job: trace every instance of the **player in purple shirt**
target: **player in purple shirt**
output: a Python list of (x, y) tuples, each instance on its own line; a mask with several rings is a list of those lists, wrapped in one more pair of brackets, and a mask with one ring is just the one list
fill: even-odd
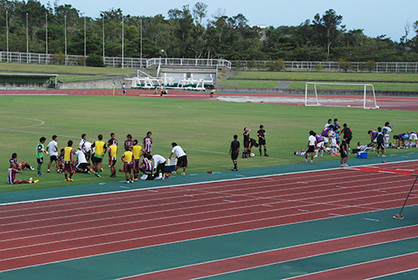
[(393, 137), (396, 141), (395, 148), (401, 149), (399, 148), (404, 148), (406, 147), (405, 140), (406, 142), (409, 138), (409, 137), (408, 133), (401, 133), (397, 135), (394, 135)]
[(370, 145), (371, 143), (373, 146), (373, 151), (374, 151), (376, 146), (377, 140), (376, 135), (377, 137), (377, 132), (375, 131), (369, 130), (368, 133), (370, 135), (371, 139)]
[(152, 150), (152, 144), (153, 144), (151, 136), (152, 136), (152, 132), (150, 131), (148, 131), (146, 137), (144, 137), (143, 142), (143, 148), (144, 150), (146, 155), (147, 155), (151, 154)]
[(317, 143), (315, 152), (315, 156), (313, 157), (318, 157), (318, 152), (321, 151), (320, 157), (323, 157), (323, 153), (324, 153), (325, 146), (324, 143), (325, 145), (324, 138), (322, 136), (318, 135), (317, 136), (315, 132), (315, 135), (314, 135), (316, 139)]
[(328, 135), (331, 129), (331, 125), (326, 125), (323, 130), (322, 129), (321, 135), (323, 138), (324, 142), (324, 146), (327, 147), (329, 142), (329, 140)]

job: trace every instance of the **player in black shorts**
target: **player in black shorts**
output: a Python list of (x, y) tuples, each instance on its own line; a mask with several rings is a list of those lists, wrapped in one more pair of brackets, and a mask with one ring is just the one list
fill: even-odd
[(343, 126), (343, 130), (341, 132), (343, 135), (343, 139), (346, 139), (346, 142), (348, 146), (348, 152), (351, 149), (350, 144), (350, 142), (352, 138), (352, 132), (350, 128), (348, 128), (346, 123), (344, 123)]
[(378, 127), (378, 132), (376, 136), (377, 142), (377, 147), (376, 149), (378, 158), (380, 156), (379, 154), (379, 150), (381, 150), (382, 156), (383, 157), (387, 157), (384, 155), (385, 151), (385, 145), (384, 145), (386, 138), (382, 131), (382, 128), (380, 127)]
[(266, 152), (266, 132), (263, 125), (260, 125), (260, 129), (257, 132), (259, 148), (259, 153), (261, 157), (262, 155), (262, 146), (264, 146), (264, 156), (266, 156), (267, 158), (268, 154)]
[(237, 160), (239, 153), (240, 146), (240, 142), (236, 139), (238, 139), (238, 136), (236, 135), (233, 136), (234, 140), (231, 143), (229, 154), (231, 155), (232, 162), (233, 160), (234, 168), (230, 170), (234, 171), (238, 171), (237, 166)]
[(242, 158), (248, 158), (249, 156), (250, 135), (249, 136), (250, 129), (246, 127), (244, 127), (243, 140), (244, 145), (244, 149), (242, 154)]

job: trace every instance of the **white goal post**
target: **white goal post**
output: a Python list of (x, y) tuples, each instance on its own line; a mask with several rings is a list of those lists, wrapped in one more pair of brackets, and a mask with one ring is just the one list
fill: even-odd
[[(365, 109), (378, 109), (379, 107), (376, 101), (374, 85), (372, 84), (367, 84), (345, 83), (334, 83), (314, 82), (306, 82), (305, 87), (305, 106), (322, 106), (318, 97), (318, 90), (317, 86), (354, 86), (363, 87), (363, 94), (362, 107)], [(314, 96), (310, 99), (314, 98), (314, 101), (310, 103), (308, 95), (309, 90), (309, 86), (313, 86), (313, 90)], [(367, 91), (368, 87), (371, 94), (369, 97), (369, 103), (372, 102), (371, 106), (367, 106), (367, 99), (368, 101)], [(351, 104), (346, 106), (351, 107)], [(333, 106), (338, 106), (337, 104)]]

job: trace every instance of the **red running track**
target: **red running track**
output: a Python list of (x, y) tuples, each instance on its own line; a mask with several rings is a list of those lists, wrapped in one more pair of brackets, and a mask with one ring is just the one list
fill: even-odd
[[(289, 97), (301, 99), (297, 102), (279, 101), (276, 103), (292, 105), (300, 105), (304, 104), (304, 95), (274, 94), (233, 93), (224, 93), (218, 92), (214, 98), (210, 98), (209, 93), (190, 91), (184, 91), (170, 90), (168, 94), (163, 97), (164, 98), (203, 100), (209, 100), (216, 101), (216, 96), (265, 97), (282, 97), (286, 101)], [(39, 95), (43, 94), (50, 95), (113, 95), (113, 90), (107, 89), (102, 90), (14, 90), (0, 91), (0, 95)], [(381, 109), (414, 111), (418, 111), (418, 97), (379, 96), (376, 96), (377, 103)], [(154, 94), (154, 90), (149, 90), (131, 89), (127, 91), (126, 96), (136, 96), (162, 98), (158, 94)], [(346, 96), (320, 95), (319, 99), (333, 99), (337, 100), (352, 99), (361, 99), (363, 96)], [(328, 106), (346, 106), (339, 102), (332, 103), (334, 104), (329, 103)], [(121, 96), (121, 89), (115, 93)]]
[[(338, 216), (399, 207), (403, 202), (412, 182), (411, 176), (369, 173), (340, 169), (315, 172), (281, 175), (267, 177), (198, 184), (83, 197), (0, 206), (0, 271), (126, 250), (167, 243), (280, 225)], [(411, 196), (408, 204), (418, 204), (418, 196)], [(418, 162), (408, 162), (408, 167), (418, 169)], [(400, 167), (406, 164), (386, 165)], [(376, 180), (383, 183), (375, 184)]]

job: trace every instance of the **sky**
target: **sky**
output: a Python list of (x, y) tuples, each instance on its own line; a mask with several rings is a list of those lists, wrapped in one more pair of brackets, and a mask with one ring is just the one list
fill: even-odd
[(405, 27), (410, 26), (409, 38), (414, 37), (413, 23), (418, 20), (418, 0), (352, 0), (348, 1), (340, 0), (263, 0), (256, 1), (252, 0), (197, 0), (193, 1), (185, 0), (132, 0), (128, 1), (124, 0), (117, 1), (113, 0), (39, 0), (43, 5), (49, 3), (53, 7), (55, 2), (61, 5), (70, 4), (84, 15), (95, 18), (99, 17), (101, 11), (107, 11), (120, 8), (124, 13), (133, 16), (154, 16), (160, 13), (167, 18), (167, 12), (171, 9), (181, 9), (185, 5), (189, 5), (191, 11), (196, 2), (205, 3), (208, 7), (207, 19), (211, 19), (215, 15), (223, 15), (231, 17), (241, 13), (247, 18), (249, 25), (282, 26), (296, 26), (308, 19), (312, 20), (314, 15), (318, 13), (322, 16), (327, 10), (334, 9), (338, 15), (343, 16), (343, 23), (347, 30), (362, 29), (367, 36), (372, 37), (383, 35), (397, 42), (405, 33)]

